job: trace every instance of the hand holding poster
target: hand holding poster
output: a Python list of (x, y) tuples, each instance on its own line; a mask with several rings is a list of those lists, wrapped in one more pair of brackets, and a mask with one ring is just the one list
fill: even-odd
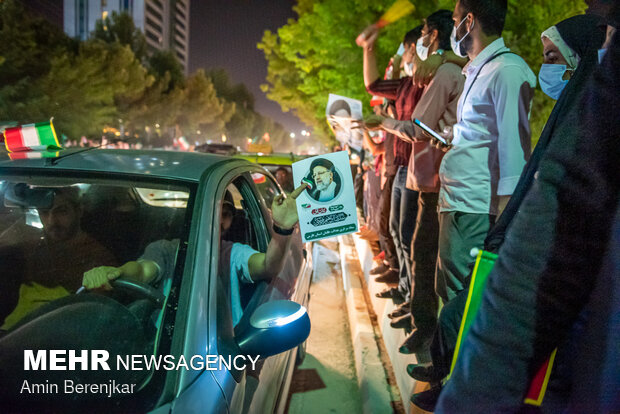
[(357, 214), (353, 184), (348, 155), (346, 151), (335, 152), (306, 159), (293, 164), (293, 178), (296, 185), (303, 182), (307, 184), (307, 191), (302, 192), (296, 199), (299, 223), (303, 241), (313, 241), (344, 234), (352, 233), (358, 230)]
[(362, 148), (363, 136), (360, 129), (352, 129), (353, 121), (363, 120), (362, 109), (362, 105), (361, 101), (337, 95), (331, 94), (330, 93), (326, 110), (326, 115), (328, 123), (335, 135), (337, 140), (342, 144), (347, 145), (359, 152)]

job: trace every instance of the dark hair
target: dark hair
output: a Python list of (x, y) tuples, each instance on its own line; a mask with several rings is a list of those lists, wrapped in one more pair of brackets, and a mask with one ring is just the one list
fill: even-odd
[(334, 101), (330, 107), (329, 111), (329, 115), (333, 115), (338, 111), (343, 109), (348, 112), (349, 115), (351, 115), (351, 110), (350, 105), (344, 100), (341, 99)]
[(425, 19), (429, 32), (433, 30), (438, 30), (439, 49), (450, 50), (451, 48), (450, 37), (454, 26), (454, 22), (452, 19), (452, 12), (448, 10), (438, 10)]
[(223, 206), (228, 206), (234, 209), (234, 200), (232, 194), (229, 190), (226, 190), (224, 196), (223, 202)]
[(472, 13), (478, 21), (483, 32), (487, 35), (495, 35), (500, 36), (503, 30), (507, 11), (507, 0), (460, 0), (461, 5), (465, 11), (465, 14)]
[(318, 166), (321, 166), (327, 169), (332, 172), (334, 172), (334, 166), (332, 162), (326, 159), (322, 158), (317, 158), (319, 159), (316, 159), (312, 162), (310, 167), (310, 171), (313, 172), (314, 168)]
[(73, 207), (78, 208), (81, 206), (81, 196), (80, 189), (76, 186), (69, 186), (65, 187), (55, 188), (53, 190), (54, 196), (54, 200), (56, 196), (61, 196), (65, 198)]
[(417, 41), (421, 36), (423, 25), (419, 25), (406, 33), (403, 40), (403, 44), (406, 45), (415, 44)]

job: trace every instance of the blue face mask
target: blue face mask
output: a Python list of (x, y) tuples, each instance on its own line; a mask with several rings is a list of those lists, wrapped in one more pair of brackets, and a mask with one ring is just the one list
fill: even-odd
[(568, 81), (562, 79), (567, 69), (567, 65), (553, 64), (542, 64), (539, 74), (539, 81), (541, 88), (545, 94), (555, 100), (559, 99), (560, 96)]
[(598, 52), (598, 60), (599, 64), (601, 64), (605, 55), (607, 51), (606, 47), (605, 49), (599, 49)]

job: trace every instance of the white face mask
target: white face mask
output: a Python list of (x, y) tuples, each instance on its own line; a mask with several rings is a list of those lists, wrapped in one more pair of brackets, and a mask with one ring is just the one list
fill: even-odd
[(460, 40), (456, 40), (457, 31), (460, 27), (467, 19), (463, 19), (460, 24), (456, 27), (454, 27), (450, 37), (451, 45), (453, 52), (458, 56), (463, 58), (467, 57), (467, 50), (464, 49), (462, 45), (462, 41), (470, 34), (471, 28), (472, 30), (474, 25), (472, 21), (472, 25), (469, 30)]
[(403, 69), (406, 75), (409, 76), (413, 76), (413, 62), (409, 63), (405, 63)]
[(429, 35), (428, 34), (425, 36), (421, 36), (423, 37), (418, 38), (416, 45), (416, 52), (419, 58), (423, 61), (425, 61), (428, 57), (429, 50), (429, 46), (425, 46), (423, 45), (424, 41), (424, 38)]

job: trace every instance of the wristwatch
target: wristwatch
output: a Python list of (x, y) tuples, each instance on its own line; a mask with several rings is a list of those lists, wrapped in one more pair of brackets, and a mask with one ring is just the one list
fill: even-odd
[(295, 227), (293, 226), (292, 228), (288, 229), (284, 229), (275, 224), (275, 221), (272, 226), (275, 233), (285, 236), (291, 235), (294, 231)]

